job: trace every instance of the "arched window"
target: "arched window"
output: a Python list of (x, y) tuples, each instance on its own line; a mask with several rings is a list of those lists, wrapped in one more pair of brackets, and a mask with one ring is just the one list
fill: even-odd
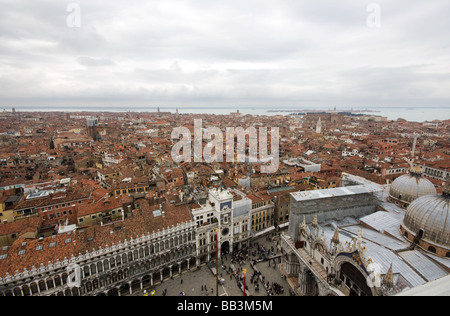
[(422, 229), (421, 228), (417, 237), (420, 239), (423, 238), (424, 234), (424, 230)]
[(29, 287), (27, 285), (23, 285), (25, 286), (22, 286), (22, 291), (24, 296), (29, 296), (31, 295)]
[(67, 273), (63, 273), (62, 277), (63, 285), (65, 285), (67, 283), (68, 275)]
[(447, 252), (446, 255), (447, 258), (450, 258), (450, 252)]
[(104, 272), (105, 271), (109, 270), (109, 264), (108, 260), (104, 260), (103, 264), (104, 268)]
[(97, 265), (97, 269), (99, 273), (103, 272), (103, 266), (102, 262), (98, 262)]
[(5, 296), (13, 296), (13, 294), (11, 290), (7, 290), (4, 295)]
[(14, 291), (14, 296), (22, 296), (22, 293), (20, 288), (15, 288)]
[(58, 275), (56, 277), (55, 275), (54, 283), (55, 281), (55, 286), (58, 287), (62, 285), (61, 277)]
[(96, 265), (95, 264), (91, 264), (90, 268), (91, 272), (91, 276), (92, 275), (96, 274)]
[(46, 291), (46, 285), (44, 281), (42, 280), (41, 279), (38, 283), (39, 290), (42, 292), (42, 291)]
[(432, 246), (429, 246), (428, 248), (428, 252), (429, 251), (433, 253), (436, 253), (436, 248)]

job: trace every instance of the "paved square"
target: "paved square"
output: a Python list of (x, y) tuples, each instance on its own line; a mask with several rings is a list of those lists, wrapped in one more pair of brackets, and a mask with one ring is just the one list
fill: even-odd
[[(245, 282), (248, 288), (245, 295), (252, 296), (267, 296), (268, 293), (264, 287), (263, 282), (267, 286), (268, 281), (270, 289), (275, 284), (279, 285), (278, 289), (283, 289), (285, 292), (279, 291), (272, 291), (274, 295), (290, 296), (290, 286), (284, 278), (279, 268), (281, 252), (277, 246), (280, 240), (279, 235), (274, 232), (268, 235), (259, 237), (250, 242), (250, 249), (249, 260), (241, 264), (234, 262), (233, 264), (238, 273), (237, 276), (230, 273), (231, 255), (230, 254), (219, 260), (219, 275), (224, 280), (223, 284), (219, 285), (219, 296), (243, 296), (243, 292), (238, 284), (239, 280), (243, 283), (243, 269), (247, 270), (246, 278)], [(194, 270), (182, 272), (182, 275), (176, 275), (171, 279), (166, 279), (162, 284), (158, 284), (154, 287), (145, 289), (148, 293), (155, 289), (157, 297), (163, 295), (164, 290), (167, 296), (179, 296), (182, 291), (187, 296), (216, 296), (216, 278), (210, 268), (206, 265), (202, 265)], [(258, 250), (262, 247), (267, 250), (271, 250), (271, 256), (276, 258), (269, 261), (263, 261), (255, 264), (253, 269), (251, 262), (254, 258), (256, 260), (260, 257)], [(259, 287), (259, 291), (255, 288), (255, 284), (251, 284), (251, 279), (256, 270), (261, 274), (254, 278)], [(141, 296), (145, 293), (143, 291), (132, 294), (136, 296)], [(215, 267), (215, 257), (213, 260)], [(276, 265), (274, 269), (274, 261)]]

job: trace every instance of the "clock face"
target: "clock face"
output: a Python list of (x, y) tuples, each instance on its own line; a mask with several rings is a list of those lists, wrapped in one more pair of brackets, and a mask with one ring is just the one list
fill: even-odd
[(224, 228), (222, 231), (222, 235), (224, 236), (228, 235), (229, 231), (229, 229), (228, 228)]
[(222, 203), (220, 207), (221, 212), (222, 211), (231, 209), (232, 205), (231, 202), (225, 202), (227, 203)]

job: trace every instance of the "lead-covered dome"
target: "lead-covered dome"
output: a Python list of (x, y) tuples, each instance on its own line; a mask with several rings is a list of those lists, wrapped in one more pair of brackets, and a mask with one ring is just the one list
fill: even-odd
[(417, 199), (411, 203), (406, 212), (406, 215), (402, 224), (401, 229), (405, 237), (413, 241), (415, 240), (423, 249), (430, 251), (444, 257), (450, 257), (450, 194), (448, 186), (442, 195), (424, 196)]
[(398, 205), (403, 208), (406, 208), (413, 201), (418, 198), (422, 196), (429, 195), (434, 195), (437, 193), (435, 187), (432, 182), (422, 176), (423, 172), (420, 167), (414, 167), (410, 169), (410, 173), (399, 177), (391, 184), (390, 191), (390, 200)]

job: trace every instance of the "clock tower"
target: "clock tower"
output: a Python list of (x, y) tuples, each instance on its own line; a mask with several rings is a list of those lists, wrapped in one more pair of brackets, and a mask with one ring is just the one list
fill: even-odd
[(221, 188), (216, 189), (211, 189), (209, 192), (209, 198), (210, 202), (214, 205), (215, 214), (218, 221), (218, 233), (219, 255), (220, 256), (223, 254), (230, 253), (233, 248), (233, 195), (228, 190)]

